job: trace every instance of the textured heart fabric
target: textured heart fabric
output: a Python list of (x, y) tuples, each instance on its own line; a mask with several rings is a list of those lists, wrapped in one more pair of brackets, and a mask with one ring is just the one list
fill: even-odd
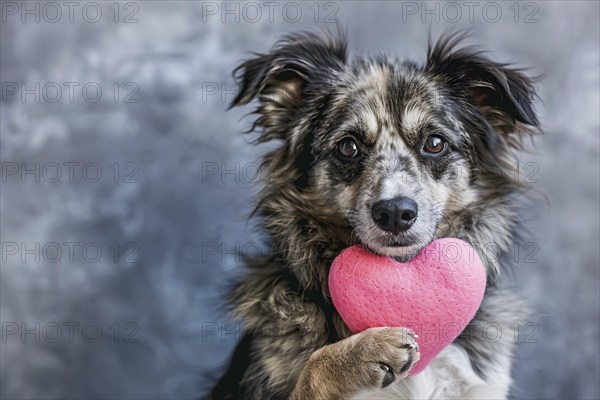
[(477, 252), (467, 243), (459, 239), (443, 238), (432, 242), (410, 261), (401, 263), (391, 258), (376, 255), (359, 246), (353, 246), (345, 250), (334, 260), (329, 273), (330, 292), (334, 305), (344, 321), (354, 334), (372, 327), (406, 327), (415, 331), (419, 337), (417, 341), (421, 352), (421, 358), (411, 371), (411, 375), (421, 372), (429, 363), (438, 354), (461, 333), (474, 316), (482, 301), (486, 284), (486, 276), (483, 264)]

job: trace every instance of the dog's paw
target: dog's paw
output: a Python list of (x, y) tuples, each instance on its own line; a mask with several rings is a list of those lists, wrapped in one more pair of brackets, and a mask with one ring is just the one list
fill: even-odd
[(293, 399), (313, 398), (318, 399), (334, 399), (347, 398), (364, 390), (380, 389), (388, 386), (394, 382), (407, 376), (410, 370), (420, 357), (415, 333), (408, 328), (371, 328), (340, 341), (323, 347), (312, 353), (302, 373), (294, 393)]
[(356, 343), (352, 350), (354, 362), (358, 363), (370, 378), (370, 384), (376, 387), (384, 388), (398, 379), (406, 377), (413, 366), (419, 359), (420, 355), (415, 333), (407, 328), (385, 328), (370, 328), (356, 335)]

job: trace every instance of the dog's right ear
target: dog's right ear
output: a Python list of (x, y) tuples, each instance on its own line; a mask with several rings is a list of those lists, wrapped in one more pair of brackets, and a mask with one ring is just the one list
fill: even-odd
[(256, 111), (261, 115), (256, 124), (265, 127), (270, 127), (282, 124), (292, 119), (306, 99), (307, 89), (316, 87), (330, 80), (343, 70), (346, 59), (346, 40), (342, 34), (318, 33), (305, 32), (289, 35), (277, 42), (270, 52), (266, 54), (255, 54), (256, 57), (244, 62), (233, 71), (237, 86), (241, 88), (230, 106), (231, 107), (247, 104), (256, 97), (261, 104)]

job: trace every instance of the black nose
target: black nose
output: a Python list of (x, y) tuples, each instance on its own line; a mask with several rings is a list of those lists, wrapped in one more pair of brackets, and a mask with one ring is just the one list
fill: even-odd
[(396, 234), (400, 232), (408, 229), (413, 225), (417, 218), (418, 206), (416, 202), (409, 198), (405, 197), (400, 197), (389, 200), (378, 201), (372, 208), (372, 217), (376, 224), (382, 229), (388, 232), (392, 232)]

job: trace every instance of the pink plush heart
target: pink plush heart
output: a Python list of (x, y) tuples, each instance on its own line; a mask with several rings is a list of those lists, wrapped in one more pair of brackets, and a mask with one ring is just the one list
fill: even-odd
[(329, 285), (333, 304), (353, 334), (372, 327), (407, 327), (417, 332), (421, 358), (411, 371), (411, 375), (421, 372), (431, 360), (456, 338), (473, 318), (482, 301), (486, 284), (486, 275), (482, 261), (474, 249), (466, 241), (450, 238), (444, 238), (432, 242), (411, 260), (403, 264), (391, 258), (376, 255), (359, 246), (353, 246), (345, 250), (334, 260), (329, 273)]

